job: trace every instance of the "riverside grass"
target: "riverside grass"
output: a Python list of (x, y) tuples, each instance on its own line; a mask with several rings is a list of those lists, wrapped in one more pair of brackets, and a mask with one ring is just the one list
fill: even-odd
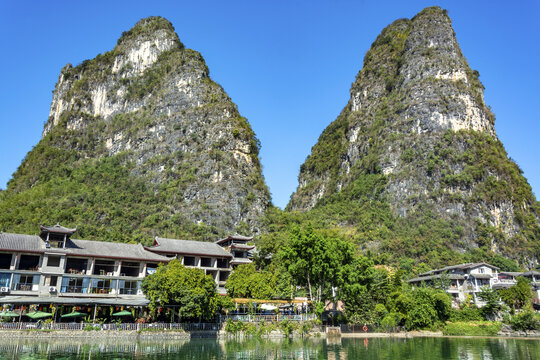
[(494, 336), (498, 334), (502, 326), (502, 322), (488, 321), (477, 321), (473, 322), (448, 322), (442, 330), (443, 335), (458, 336)]

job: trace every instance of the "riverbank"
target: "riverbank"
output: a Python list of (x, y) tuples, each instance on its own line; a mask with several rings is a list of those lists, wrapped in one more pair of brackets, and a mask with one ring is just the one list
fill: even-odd
[[(6, 339), (49, 339), (53, 338), (64, 339), (125, 339), (145, 341), (158, 339), (171, 340), (188, 340), (194, 338), (232, 339), (243, 340), (260, 337), (265, 339), (280, 338), (287, 338), (283, 332), (274, 331), (270, 333), (259, 336), (255, 336), (251, 334), (233, 334), (223, 331), (194, 331), (188, 332), (180, 330), (152, 331), (134, 331), (130, 330), (126, 331), (108, 330), (93, 331), (79, 330), (0, 330), (0, 337)], [(411, 331), (409, 332), (383, 333), (356, 333), (328, 334), (321, 332), (314, 332), (304, 335), (304, 337), (311, 338), (451, 338), (455, 337), (460, 338), (488, 338), (517, 339), (522, 338), (534, 340), (540, 340), (540, 332), (522, 332), (502, 333), (495, 336), (489, 336), (445, 335), (441, 332), (427, 331)], [(302, 338), (301, 334), (293, 333), (292, 338)]]

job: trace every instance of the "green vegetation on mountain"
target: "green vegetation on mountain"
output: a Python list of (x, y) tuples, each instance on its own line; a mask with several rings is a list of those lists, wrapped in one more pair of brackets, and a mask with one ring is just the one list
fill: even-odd
[(156, 16), (139, 21), (131, 30), (123, 33), (114, 49), (74, 67), (68, 65), (63, 68), (54, 92), (50, 118), (46, 123), (42, 139), (26, 157), (0, 196), (0, 231), (35, 233), (39, 224), (60, 223), (78, 228), (78, 237), (111, 241), (148, 242), (156, 235), (178, 238), (209, 240), (236, 231), (253, 232), (259, 229), (262, 216), (269, 203), (269, 193), (263, 178), (258, 154), (260, 145), (251, 127), (222, 88), (210, 79), (209, 70), (200, 54), (183, 46), (169, 21)]
[(540, 208), (520, 168), (508, 156), (494, 129), (494, 116), (483, 100), (483, 89), (478, 72), (471, 69), (462, 54), (446, 12), (435, 7), (425, 9), (413, 18), (397, 20), (382, 31), (365, 56), (363, 67), (351, 88), (351, 99), (338, 117), (323, 132), (300, 170), (298, 190), (291, 196), (283, 222), (301, 218), (321, 228), (331, 228), (354, 241), (363, 250), (374, 255), (377, 262), (397, 264), (417, 259), (434, 267), (467, 260), (488, 261), (508, 257), (526, 267), (538, 262), (540, 255)]

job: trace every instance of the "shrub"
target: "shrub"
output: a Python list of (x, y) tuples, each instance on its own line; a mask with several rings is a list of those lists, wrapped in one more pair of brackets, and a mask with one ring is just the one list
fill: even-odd
[(540, 315), (536, 314), (529, 310), (520, 313), (513, 316), (510, 322), (514, 330), (522, 331), (531, 330), (540, 330)]
[(491, 336), (496, 335), (501, 329), (502, 323), (498, 322), (482, 321), (475, 322), (461, 322), (447, 323), (443, 329), (443, 335), (470, 336), (484, 336), (488, 335)]

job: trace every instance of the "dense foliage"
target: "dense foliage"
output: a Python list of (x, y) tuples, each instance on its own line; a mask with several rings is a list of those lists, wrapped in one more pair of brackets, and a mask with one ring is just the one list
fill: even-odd
[(263, 271), (257, 271), (254, 264), (244, 264), (237, 267), (227, 280), (225, 288), (227, 289), (227, 293), (230, 297), (235, 298), (269, 299), (275, 296), (276, 284), (277, 280), (275, 274)]
[[(540, 258), (540, 208), (530, 187), (516, 163), (509, 158), (493, 127), (494, 116), (483, 100), (483, 90), (478, 71), (473, 71), (460, 51), (447, 14), (438, 7), (426, 8), (412, 19), (398, 19), (383, 30), (365, 56), (363, 66), (351, 88), (351, 98), (339, 116), (322, 133), (300, 170), (298, 190), (291, 196), (287, 209), (307, 212), (306, 217), (322, 227), (338, 227), (364, 249), (382, 254), (381, 263), (397, 263), (412, 258), (434, 267), (465, 261), (487, 261), (502, 254), (516, 262), (527, 264)], [(454, 80), (440, 74), (459, 74), (462, 78)], [(482, 123), (473, 126), (461, 120)]]
[(142, 289), (146, 296), (150, 301), (149, 307), (151, 312), (151, 315), (155, 317), (160, 306), (176, 306), (180, 319), (194, 319), (196, 320), (213, 318), (220, 304), (219, 296), (216, 291), (216, 285), (212, 277), (205, 274), (204, 270), (186, 267), (182, 265), (180, 261), (173, 259), (165, 266), (160, 266), (155, 273), (148, 276), (142, 281)]

